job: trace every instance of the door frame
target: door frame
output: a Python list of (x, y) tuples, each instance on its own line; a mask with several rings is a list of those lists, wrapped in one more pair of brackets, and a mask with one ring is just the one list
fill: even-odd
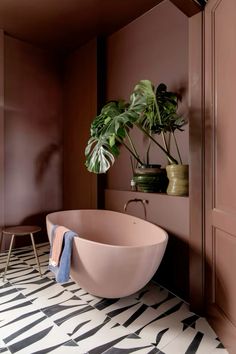
[(205, 136), (204, 132), (205, 128), (205, 103), (205, 92), (204, 87), (205, 83), (204, 70), (204, 12), (200, 12), (189, 19), (189, 108), (189, 138), (190, 160), (190, 223), (189, 246), (189, 300), (191, 310), (201, 315), (204, 315), (205, 309), (204, 299), (205, 297), (205, 252), (204, 248), (205, 242), (205, 220), (204, 216), (205, 190), (204, 172), (205, 152)]

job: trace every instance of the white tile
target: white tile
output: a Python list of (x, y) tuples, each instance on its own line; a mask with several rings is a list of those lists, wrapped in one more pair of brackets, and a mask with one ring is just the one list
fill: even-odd
[[(90, 311), (95, 310), (95, 309), (89, 306), (89, 305), (78, 298), (76, 300), (73, 296), (72, 298), (62, 302), (58, 304), (53, 304), (51, 307), (50, 305), (42, 308), (41, 310), (56, 323), (59, 325), (62, 323), (66, 322), (66, 323), (71, 319), (75, 322), (79, 321), (80, 313), (82, 312), (92, 310)], [(70, 327), (70, 331), (72, 331), (72, 327)]]
[(11, 354), (7, 347), (6, 347), (4, 342), (3, 342), (1, 338), (0, 339), (0, 353), (7, 354)]
[(199, 318), (195, 323), (193, 327), (195, 330), (200, 331), (210, 337), (214, 338), (214, 339), (218, 337), (217, 335), (211, 327), (205, 318)]
[(21, 294), (14, 299), (14, 301), (10, 301), (9, 303), (3, 303), (0, 308), (0, 316), (1, 320), (0, 324), (0, 328), (4, 325), (14, 320), (19, 317), (23, 314), (34, 311), (36, 310), (32, 303)]
[[(65, 343), (65, 344), (58, 346), (50, 351), (50, 353), (61, 354), (69, 353), (70, 354), (74, 354), (72, 353), (78, 354), (79, 347), (78, 346), (74, 341), (70, 340), (70, 341)], [(86, 354), (85, 352), (84, 354)]]
[(131, 335), (127, 337), (123, 340), (119, 342), (114, 346), (107, 350), (104, 354), (113, 354), (118, 353), (123, 351), (126, 354), (134, 352), (138, 354), (146, 354), (152, 352), (152, 354), (160, 352), (158, 351), (160, 350), (156, 348), (146, 341), (135, 335)]
[(32, 277), (29, 279), (26, 278), (22, 280), (22, 278), (17, 281), (14, 282), (14, 286), (25, 296), (29, 299), (33, 299), (41, 297), (50, 297), (54, 295), (58, 294), (64, 290), (64, 288), (53, 280), (43, 276), (42, 278), (38, 275), (33, 277), (33, 274)]
[[(215, 351), (219, 343), (218, 341), (202, 333), (191, 328), (187, 328), (185, 331), (174, 340), (166, 346), (165, 347), (161, 349), (165, 354), (182, 354), (184, 353), (191, 348), (193, 353), (202, 354), (209, 354)], [(219, 353), (221, 352), (220, 350)]]
[(50, 295), (46, 296), (40, 296), (31, 300), (31, 301), (37, 309), (41, 309), (58, 304), (62, 303), (72, 298), (73, 298), (74, 295), (69, 292), (65, 290), (60, 291), (62, 292), (54, 293), (52, 292)]
[[(183, 325), (182, 321), (189, 314), (188, 307), (185, 303), (182, 303), (181, 307), (176, 311), (172, 313), (168, 313), (162, 314), (156, 317), (151, 323), (146, 325), (141, 331), (139, 329), (136, 333), (142, 338), (146, 338), (150, 343), (153, 343), (158, 346), (159, 349), (161, 349), (182, 333), (183, 329)], [(132, 325), (134, 326), (137, 324), (135, 323)]]
[(55, 325), (48, 318), (44, 318), (40, 323), (34, 324), (26, 331), (21, 335), (11, 341), (8, 345), (9, 349), (13, 353), (17, 352), (17, 354), (31, 354), (38, 351), (42, 351), (49, 352), (45, 350), (47, 349), (67, 342), (71, 339)]
[(110, 348), (126, 338), (131, 333), (127, 329), (122, 326), (117, 324), (113, 321), (108, 318), (106, 318), (104, 322), (103, 314), (100, 313), (99, 316), (97, 313), (96, 322), (94, 319), (85, 326), (79, 329), (76, 334), (72, 336), (77, 343), (79, 347), (78, 353), (83, 354), (89, 352), (95, 348), (97, 354), (103, 353)]
[[(135, 295), (135, 298), (140, 301), (150, 306), (157, 304), (167, 299), (170, 294), (167, 290), (163, 288), (158, 285), (153, 283), (149, 283), (141, 290), (137, 293)], [(134, 295), (132, 295), (133, 296), (134, 298)]]

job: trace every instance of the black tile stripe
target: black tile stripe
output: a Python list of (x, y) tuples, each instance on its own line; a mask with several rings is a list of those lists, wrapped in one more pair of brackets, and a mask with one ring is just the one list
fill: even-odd
[(195, 354), (197, 351), (204, 335), (203, 333), (199, 332), (197, 332), (197, 333), (184, 354)]
[(94, 308), (90, 306), (86, 306), (85, 308), (75, 311), (61, 318), (54, 321), (58, 326), (59, 326), (65, 322), (69, 319), (70, 319), (79, 315), (83, 313), (88, 312), (92, 310), (96, 310)]
[(18, 294), (13, 298), (7, 301), (3, 302), (1, 302), (1, 305), (4, 305), (9, 303), (12, 302), (22, 299), (26, 299), (25, 298), (24, 294), (23, 296), (19, 291)]
[(167, 297), (161, 301), (150, 306), (155, 309), (156, 309), (166, 302), (176, 297), (171, 293), (168, 293)]
[[(3, 283), (3, 285), (0, 285), (0, 290), (5, 289), (13, 286), (7, 281), (6, 283)], [(0, 293), (1, 295), (1, 290)]]
[[(29, 293), (25, 294), (26, 297), (39, 293), (42, 291), (55, 285), (55, 283), (56, 282), (52, 281), (50, 283), (44, 286)], [(25, 290), (25, 288), (20, 288), (16, 287), (20, 290)]]
[(35, 311), (28, 312), (14, 319), (2, 326), (0, 326), (0, 328), (7, 326), (15, 322), (19, 321), (23, 319), (31, 316), (32, 315), (37, 314), (35, 313), (39, 312), (39, 310), (33, 310)]
[(154, 347), (152, 350), (147, 353), (148, 354), (158, 354), (156, 353), (161, 354), (166, 354), (160, 351), (159, 350), (159, 349)]
[(121, 341), (127, 337), (125, 336), (121, 336), (123, 337), (117, 338), (116, 339), (105, 344), (99, 346), (89, 351), (89, 354), (100, 354), (104, 353), (108, 349), (113, 346), (114, 346)]
[(183, 322), (183, 331), (188, 327), (191, 325), (192, 328), (195, 328), (196, 321), (199, 319), (199, 316), (194, 314), (195, 315), (192, 315), (188, 317), (181, 321), (182, 324)]
[(107, 350), (106, 353), (107, 354), (127, 354), (136, 352), (142, 350), (140, 349), (144, 349), (152, 347), (152, 345), (146, 345), (148, 346), (144, 346), (131, 348), (125, 349), (127, 348), (117, 348), (113, 347)]
[(47, 336), (48, 333), (52, 330), (53, 326), (51, 326), (31, 336), (27, 337), (20, 341), (11, 345), (8, 347), (11, 352), (14, 353), (23, 349), (24, 348), (26, 348), (31, 345)]
[(140, 308), (133, 313), (131, 317), (122, 325), (125, 327), (127, 327), (132, 323), (145, 312), (148, 307), (147, 305), (143, 304), (142, 304)]
[(157, 346), (160, 342), (163, 336), (169, 329), (170, 328), (165, 328), (167, 329), (164, 329), (157, 334), (156, 338), (156, 342), (152, 344), (155, 346)]
[(6, 344), (13, 340), (22, 334), (26, 332), (35, 326), (40, 323), (45, 319), (47, 319), (47, 317), (46, 316), (42, 314), (42, 317), (32, 322), (21, 328), (17, 331), (13, 333), (7, 337), (3, 339), (4, 343), (6, 343)]
[(102, 310), (119, 301), (121, 299), (106, 299), (104, 298), (94, 305), (94, 307), (98, 309), (98, 310)]
[(149, 290), (143, 290), (145, 291), (141, 291), (136, 298), (136, 300), (141, 300), (141, 298), (147, 293), (151, 291)]
[(29, 301), (25, 301), (25, 302), (19, 304), (11, 307), (7, 307), (6, 309), (0, 311), (0, 313), (2, 313), (17, 309), (19, 309), (26, 306), (32, 305), (33, 304)]
[[(87, 305), (85, 304), (66, 305), (61, 305), (60, 303), (58, 304), (50, 305), (50, 306), (42, 308), (41, 310), (49, 317), (53, 316), (55, 314), (65, 310), (81, 307), (81, 306), (85, 307)], [(62, 303), (65, 303), (65, 300), (63, 300)], [(70, 301), (70, 300), (71, 299), (67, 300)]]
[[(60, 344), (50, 347), (48, 347), (44, 349), (34, 352), (33, 354), (45, 354), (49, 353), (54, 350), (62, 346), (67, 344), (69, 342), (65, 341), (67, 342), (61, 343)], [(73, 346), (77, 345), (75, 342)], [(65, 351), (66, 353), (66, 348)]]
[(116, 309), (107, 313), (106, 312), (107, 316), (110, 316), (108, 317), (112, 318), (133, 307), (138, 304), (138, 303), (138, 302), (131, 305), (121, 308)]
[(13, 288), (10, 289), (0, 293), (0, 298), (7, 296), (11, 294), (17, 293), (18, 292), (17, 289)]
[[(66, 290), (62, 290), (62, 291), (55, 295), (48, 298), (48, 300), (50, 300), (56, 298), (60, 296), (64, 293), (65, 293)], [(31, 299), (31, 301), (32, 301), (32, 300)]]
[(109, 318), (106, 318), (101, 324), (80, 335), (77, 337), (73, 339), (77, 342), (78, 342), (88, 338), (89, 337), (90, 337), (98, 332), (99, 332), (99, 330), (105, 326), (110, 320)]
[(81, 323), (74, 328), (73, 332), (67, 334), (70, 336), (72, 336), (74, 334), (81, 328), (88, 323), (92, 321), (90, 320), (86, 320), (88, 321), (85, 321)]
[(138, 336), (140, 334), (143, 329), (156, 321), (161, 319), (172, 314), (180, 309), (183, 303), (182, 300), (181, 302), (174, 306), (170, 309), (162, 314), (158, 316), (146, 324), (135, 332)]
[(176, 312), (180, 309), (183, 304), (183, 301), (180, 302), (176, 304), (176, 305), (172, 307), (168, 310), (166, 311), (158, 317), (158, 320), (168, 316), (171, 314), (175, 313)]

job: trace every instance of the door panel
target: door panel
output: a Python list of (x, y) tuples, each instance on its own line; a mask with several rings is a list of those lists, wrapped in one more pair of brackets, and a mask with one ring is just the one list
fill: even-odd
[(236, 57), (236, 0), (210, 0), (205, 11), (205, 88), (206, 92), (205, 107), (205, 196), (205, 205), (206, 235), (205, 240), (206, 262), (206, 281), (207, 317), (230, 353), (236, 353), (236, 284), (235, 280), (236, 258), (236, 190), (234, 186), (236, 179), (236, 160), (234, 156), (236, 149), (236, 107), (235, 103), (236, 81), (236, 71), (235, 67)]

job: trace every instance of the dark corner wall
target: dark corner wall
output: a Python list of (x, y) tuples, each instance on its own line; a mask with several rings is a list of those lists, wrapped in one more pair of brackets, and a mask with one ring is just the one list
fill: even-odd
[(97, 115), (97, 98), (98, 94), (97, 89), (97, 40), (94, 39), (68, 55), (65, 60), (64, 73), (64, 108), (63, 112), (64, 120), (64, 129), (63, 134), (64, 144), (63, 167), (63, 209), (86, 209), (96, 208), (97, 204), (97, 176), (88, 172), (85, 166), (85, 156), (84, 152), (89, 136), (90, 125), (92, 120)]
[[(45, 213), (62, 208), (62, 97), (61, 64), (57, 57), (49, 52), (1, 33), (1, 53), (0, 58), (4, 61), (4, 65), (0, 66), (3, 71), (4, 113), (4, 127), (1, 125), (2, 149), (3, 157), (1, 158), (2, 164), (1, 176), (4, 180), (4, 187), (1, 183), (1, 225), (36, 224), (45, 227)], [(3, 244), (3, 248), (8, 246)]]

